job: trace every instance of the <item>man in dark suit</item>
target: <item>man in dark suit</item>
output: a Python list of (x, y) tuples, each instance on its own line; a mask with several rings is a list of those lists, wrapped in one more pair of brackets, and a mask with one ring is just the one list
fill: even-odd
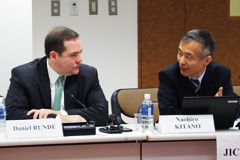
[[(81, 55), (82, 49), (82, 45), (77, 32), (65, 27), (56, 27), (45, 37), (45, 52), (46, 56), (23, 65), (17, 67), (12, 70), (12, 74), (10, 86), (6, 98), (6, 102), (7, 120), (27, 119), (38, 119), (52, 117), (60, 117), (64, 123), (65, 122), (85, 121), (88, 119), (96, 122), (96, 125), (106, 125), (108, 118), (108, 104), (99, 83), (97, 71), (95, 68), (81, 63), (82, 61)], [(80, 105), (72, 96), (84, 104)], [(83, 105), (87, 106), (87, 110), (85, 109)], [(58, 98), (55, 97), (58, 93)], [(63, 79), (60, 82), (59, 79)]]
[(161, 115), (174, 115), (181, 114), (181, 110), (182, 102), (184, 97), (199, 96), (219, 96), (236, 95), (233, 91), (231, 80), (231, 73), (229, 68), (220, 64), (216, 63), (212, 61), (212, 57), (215, 49), (215, 41), (208, 31), (204, 30), (195, 29), (188, 32), (183, 36), (180, 42), (178, 50), (177, 58), (177, 62), (176, 62), (159, 72), (159, 79), (160, 83), (158, 93), (159, 110)]

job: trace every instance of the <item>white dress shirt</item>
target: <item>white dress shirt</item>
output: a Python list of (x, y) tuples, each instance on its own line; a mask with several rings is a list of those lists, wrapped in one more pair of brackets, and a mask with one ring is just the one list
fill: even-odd
[[(53, 107), (53, 103), (55, 95), (56, 88), (58, 87), (58, 83), (57, 80), (59, 76), (63, 76), (61, 75), (60, 75), (55, 71), (53, 70), (49, 64), (49, 60), (47, 58), (47, 68), (50, 82), (51, 98), (51, 108)], [(64, 101), (64, 88), (62, 92), (62, 97), (61, 102), (60, 111), (62, 115), (68, 115), (66, 111), (65, 112)], [(65, 85), (66, 75), (65, 78), (63, 82), (63, 89)]]

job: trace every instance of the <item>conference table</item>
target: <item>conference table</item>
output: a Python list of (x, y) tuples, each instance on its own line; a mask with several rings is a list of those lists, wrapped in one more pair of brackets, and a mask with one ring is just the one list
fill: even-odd
[[(0, 158), (9, 160), (14, 159), (32, 159), (36, 160), (45, 159), (78, 160), (76, 159), (107, 160), (163, 160), (170, 160), (174, 159), (183, 160), (192, 160), (197, 159), (212, 160), (216, 160), (216, 136), (222, 134), (240, 134), (240, 131), (224, 130), (220, 130), (213, 133), (198, 133), (176, 134), (163, 134), (158, 132), (157, 130), (150, 134), (146, 134), (135, 131), (131, 132), (126, 132), (118, 134), (108, 134), (100, 132), (96, 127), (96, 135), (59, 137), (54, 138), (8, 139), (4, 138), (0, 139)], [(134, 129), (134, 125), (126, 125), (130, 128)]]

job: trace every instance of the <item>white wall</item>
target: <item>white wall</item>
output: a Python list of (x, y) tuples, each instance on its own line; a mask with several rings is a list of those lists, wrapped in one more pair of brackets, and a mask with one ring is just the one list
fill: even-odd
[(0, 56), (0, 70), (1, 74), (0, 95), (6, 96), (8, 88), (10, 83), (11, 71), (12, 68), (30, 61), (35, 58), (44, 56), (44, 39), (46, 35), (53, 26), (60, 25), (64, 25), (77, 31), (80, 35), (83, 45), (84, 51), (82, 55), (84, 63), (94, 66), (98, 69), (100, 82), (110, 106), (110, 99), (112, 94), (116, 89), (123, 88), (136, 88), (138, 83), (137, 66), (137, 0), (118, 0), (118, 16), (108, 16), (108, 0), (98, 0), (99, 4), (99, 11), (98, 15), (89, 15), (88, 6), (88, 0), (78, 0), (80, 5), (78, 16), (69, 16), (69, 0), (61, 0), (61, 16), (57, 17), (51, 17), (50, 6), (51, 0), (0, 0), (0, 12), (1, 26), (0, 33), (1, 37), (0, 42), (1, 51)]
[(6, 96), (6, 95), (10, 82), (9, 80), (11, 76), (11, 69), (14, 67), (32, 60), (32, 0), (0, 0), (0, 39), (0, 71), (1, 75), (0, 88), (0, 95)]
[(118, 0), (118, 16), (108, 16), (108, 0), (98, 0), (98, 15), (89, 15), (88, 4), (89, 0), (78, 0), (79, 4), (79, 16), (70, 16), (69, 11), (69, 0), (61, 0), (60, 8), (61, 12), (59, 17), (52, 17), (50, 9), (50, 0), (32, 0), (33, 7), (33, 57), (35, 58), (44, 56), (44, 39), (47, 33), (56, 25), (63, 25), (75, 30), (80, 34), (80, 38), (83, 44), (83, 51), (82, 55), (84, 63), (97, 67), (101, 86), (110, 105), (110, 99), (112, 94), (116, 89), (123, 88), (133, 88), (138, 86), (138, 69), (137, 60), (138, 62), (137, 53), (137, 0)]

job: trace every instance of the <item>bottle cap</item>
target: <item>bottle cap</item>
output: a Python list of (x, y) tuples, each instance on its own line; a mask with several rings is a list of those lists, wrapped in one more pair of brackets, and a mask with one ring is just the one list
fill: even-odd
[(151, 95), (149, 94), (144, 94), (144, 98), (146, 99), (150, 99), (151, 97)]

